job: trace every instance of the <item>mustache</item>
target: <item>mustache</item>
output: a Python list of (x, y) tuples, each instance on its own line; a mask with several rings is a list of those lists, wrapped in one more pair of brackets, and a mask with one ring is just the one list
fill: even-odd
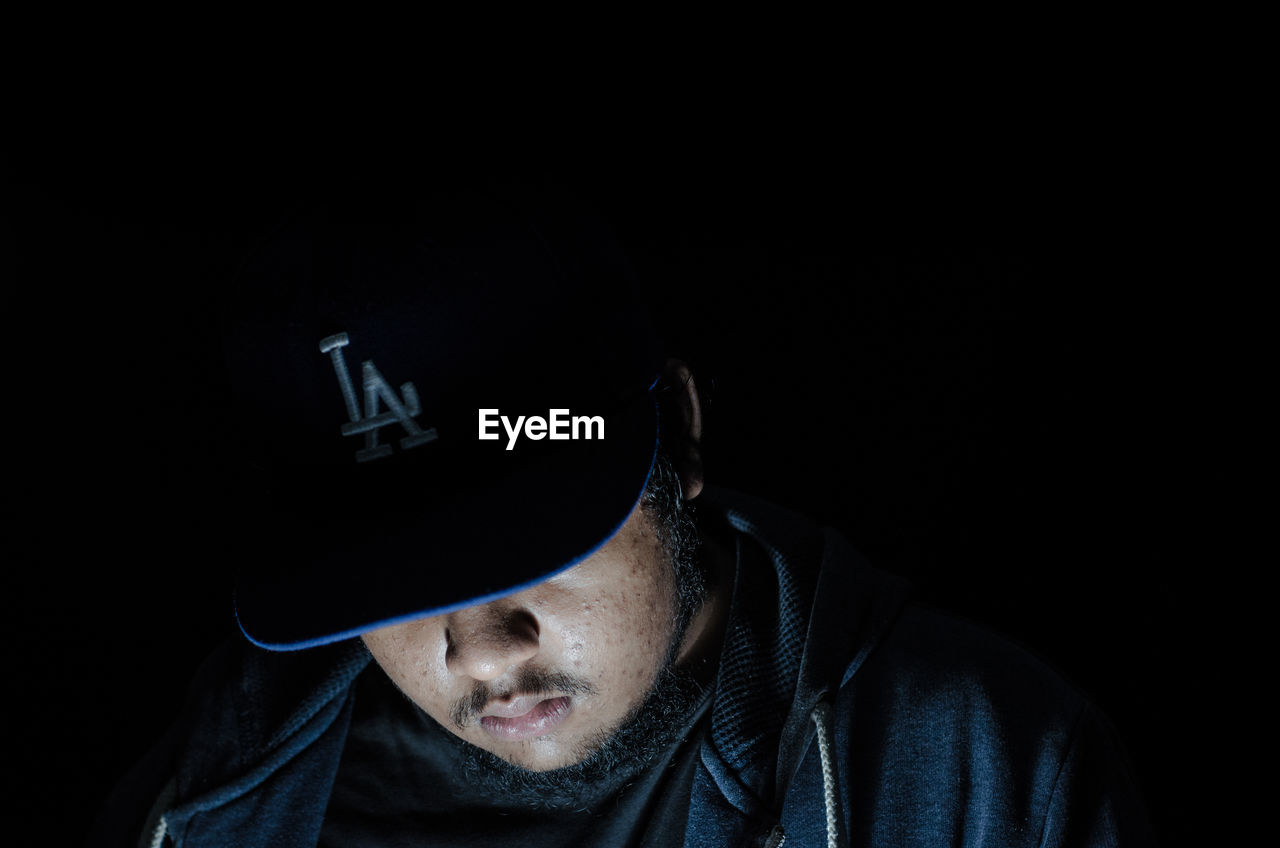
[(584, 678), (565, 672), (556, 672), (530, 667), (520, 669), (506, 686), (499, 688), (484, 682), (477, 682), (471, 693), (455, 702), (450, 711), (450, 719), (460, 729), (477, 720), (490, 702), (514, 697), (543, 695), (549, 697), (557, 697), (563, 695), (593, 695), (598, 693), (598, 689)]

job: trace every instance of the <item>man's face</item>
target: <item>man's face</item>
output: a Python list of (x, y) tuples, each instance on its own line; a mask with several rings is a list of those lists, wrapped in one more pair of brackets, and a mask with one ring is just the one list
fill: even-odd
[(447, 614), (391, 625), (363, 635), (371, 654), (399, 689), (440, 725), (470, 743), (528, 770), (545, 771), (578, 763), (599, 746), (643, 703), (669, 656), (678, 630), (674, 571), (647, 512), (637, 507), (614, 538), (580, 564), (521, 593)]

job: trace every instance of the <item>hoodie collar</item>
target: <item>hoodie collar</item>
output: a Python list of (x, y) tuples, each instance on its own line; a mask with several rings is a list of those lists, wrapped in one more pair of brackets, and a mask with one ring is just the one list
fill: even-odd
[(738, 492), (709, 487), (706, 506), (718, 512), (742, 537), (733, 602), (717, 683), (710, 742), (703, 760), (728, 801), (753, 818), (768, 810), (778, 813), (787, 789), (814, 732), (813, 713), (820, 700), (834, 693), (854, 675), (894, 619), (906, 595), (906, 581), (874, 569), (837, 533), (795, 513)]

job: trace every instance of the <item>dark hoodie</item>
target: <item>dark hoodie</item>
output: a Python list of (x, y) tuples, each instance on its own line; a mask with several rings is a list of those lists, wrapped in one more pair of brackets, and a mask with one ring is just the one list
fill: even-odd
[[(694, 774), (685, 846), (1138, 846), (1155, 844), (1119, 744), (1105, 719), (1059, 677), (1027, 653), (975, 626), (907, 603), (904, 582), (868, 566), (838, 534), (769, 504), (726, 490), (709, 490), (700, 501), (704, 513), (719, 513), (740, 536), (738, 573), (707, 733)], [(359, 640), (295, 653), (268, 653), (243, 642), (224, 646), (200, 670), (180, 722), (121, 789), (104, 816), (92, 846), (172, 845), (256, 848), (315, 845), (352, 717), (355, 679), (370, 660)]]

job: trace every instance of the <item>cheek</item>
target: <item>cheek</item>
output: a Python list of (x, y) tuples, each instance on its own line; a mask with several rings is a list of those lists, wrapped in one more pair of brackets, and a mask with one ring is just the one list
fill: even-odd
[(448, 691), (449, 681), (445, 673), (444, 658), (447, 645), (442, 630), (433, 619), (396, 625), (365, 634), (362, 639), (377, 663), (403, 693), (435, 718), (446, 716), (450, 702)]
[(674, 632), (674, 592), (667, 582), (655, 578), (652, 568), (637, 564), (610, 585), (579, 606), (581, 617), (561, 629), (565, 661), (575, 673), (595, 676), (602, 691), (614, 691), (628, 700), (642, 694), (652, 685)]

